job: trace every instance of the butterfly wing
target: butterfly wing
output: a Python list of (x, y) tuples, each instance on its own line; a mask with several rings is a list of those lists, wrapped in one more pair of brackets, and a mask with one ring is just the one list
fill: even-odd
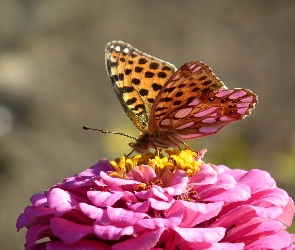
[(174, 134), (184, 139), (195, 138), (211, 135), (216, 133), (223, 127), (229, 123), (240, 120), (249, 115), (254, 106), (257, 101), (257, 96), (249, 90), (243, 89), (235, 89), (229, 90), (212, 72), (208, 66), (198, 61), (194, 61), (183, 65), (168, 81), (163, 87), (157, 97), (152, 108), (149, 126), (149, 130), (151, 134)]
[(105, 52), (106, 58), (106, 66), (108, 74), (112, 82), (112, 85), (117, 96), (124, 110), (135, 125), (142, 131), (147, 130), (147, 127), (151, 109), (157, 95), (160, 90), (170, 77), (176, 70), (176, 69), (173, 65), (139, 51), (128, 44), (120, 41), (114, 41), (107, 44)]

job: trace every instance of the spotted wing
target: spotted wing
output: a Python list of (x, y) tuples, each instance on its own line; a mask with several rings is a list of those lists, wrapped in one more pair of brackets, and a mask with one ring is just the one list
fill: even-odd
[(155, 101), (153, 108), (151, 112), (151, 117), (149, 125), (149, 131), (153, 134), (157, 133), (160, 134), (171, 133), (179, 135), (179, 137), (185, 139), (201, 137), (217, 133), (223, 127), (229, 123), (240, 120), (249, 115), (254, 106), (257, 101), (257, 96), (247, 89), (236, 89), (228, 90), (225, 86), (212, 72), (210, 68), (201, 62), (194, 61), (183, 65), (168, 81), (163, 87)]
[(170, 77), (177, 69), (171, 64), (139, 51), (128, 44), (120, 41), (114, 41), (107, 44), (105, 53), (106, 55), (106, 66), (108, 74), (112, 82), (112, 85), (119, 100), (125, 111), (135, 125), (142, 131), (147, 129), (148, 122), (152, 106), (157, 95), (160, 90)]

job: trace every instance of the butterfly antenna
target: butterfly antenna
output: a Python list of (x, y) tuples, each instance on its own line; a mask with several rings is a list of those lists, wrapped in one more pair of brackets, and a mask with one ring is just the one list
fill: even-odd
[(130, 135), (118, 132), (109, 131), (100, 129), (92, 128), (85, 126), (83, 126), (83, 129), (86, 130), (90, 130), (102, 132), (104, 134), (108, 133), (113, 134), (121, 135), (126, 137), (131, 138), (137, 141), (137, 138), (134, 137)]

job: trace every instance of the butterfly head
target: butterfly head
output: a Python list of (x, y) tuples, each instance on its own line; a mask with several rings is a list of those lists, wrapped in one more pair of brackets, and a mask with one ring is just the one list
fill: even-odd
[(139, 136), (139, 137), (136, 141), (136, 142), (129, 143), (129, 146), (133, 148), (136, 151), (142, 154), (149, 152), (150, 137), (148, 133), (144, 133)]

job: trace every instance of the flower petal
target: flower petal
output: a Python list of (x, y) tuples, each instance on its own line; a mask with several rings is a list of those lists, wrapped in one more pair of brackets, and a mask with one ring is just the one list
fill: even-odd
[(52, 218), (50, 222), (50, 227), (54, 235), (59, 238), (64, 242), (67, 244), (71, 244), (76, 242), (83, 238), (85, 236), (89, 234), (94, 233), (93, 227), (91, 226), (78, 224), (61, 218)]
[(130, 239), (116, 244), (112, 246), (112, 250), (123, 250), (130, 249), (143, 250), (152, 249), (152, 247), (154, 247), (159, 239), (162, 233), (165, 229), (164, 228), (161, 228), (154, 230), (141, 235), (135, 238)]
[(191, 242), (213, 243), (219, 242), (225, 235), (225, 231), (226, 232), (225, 228), (220, 227), (210, 228), (186, 228), (174, 227), (176, 228), (172, 228), (186, 241)]
[(104, 243), (97, 241), (83, 239), (79, 241), (70, 245), (69, 247), (69, 245), (65, 243), (60, 241), (56, 242), (57, 241), (49, 242), (46, 245), (46, 250), (64, 250), (68, 249), (75, 250), (98, 250), (111, 250), (111, 247), (108, 245)]
[(65, 213), (71, 210), (75, 207), (79, 205), (79, 203), (70, 193), (59, 188), (54, 188), (49, 192), (48, 197), (48, 206), (54, 210), (54, 214), (59, 217)]
[(292, 243), (292, 238), (289, 233), (288, 233), (284, 231), (282, 232), (273, 232), (275, 233), (271, 235), (267, 235), (258, 239), (252, 243), (248, 244), (246, 248), (245, 249), (257, 250), (266, 249), (284, 249), (289, 247), (293, 245), (293, 250), (295, 247)]
[(184, 201), (180, 201), (180, 200), (173, 203), (173, 204), (168, 211), (167, 209), (166, 215), (167, 217), (179, 210), (182, 210), (183, 216), (182, 221), (180, 225), (182, 227), (193, 227), (198, 224), (202, 222), (210, 219), (216, 216), (221, 210), (223, 203), (224, 202), (207, 203), (209, 204), (201, 203), (195, 203)]
[(125, 193), (114, 193), (98, 191), (88, 191), (87, 194), (89, 198), (90, 201), (95, 205), (99, 207), (104, 207), (111, 206), (117, 202), (124, 194)]

